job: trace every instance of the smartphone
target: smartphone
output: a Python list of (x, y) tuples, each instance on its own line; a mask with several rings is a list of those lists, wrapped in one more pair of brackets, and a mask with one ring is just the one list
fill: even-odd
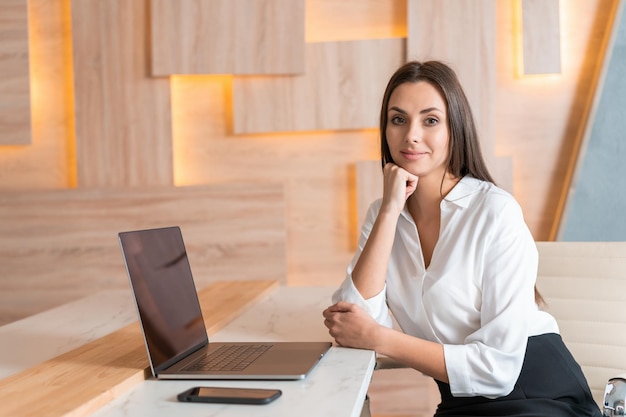
[(206, 387), (194, 387), (177, 395), (178, 400), (184, 402), (228, 403), (229, 404), (266, 404), (273, 401), (282, 395), (282, 391), (277, 389), (262, 389), (240, 388)]

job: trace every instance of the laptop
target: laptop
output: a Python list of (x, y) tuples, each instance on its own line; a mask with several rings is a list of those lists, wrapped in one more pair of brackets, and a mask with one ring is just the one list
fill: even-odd
[(332, 342), (271, 342), (219, 343), (209, 342), (180, 227), (170, 227), (123, 232), (118, 235), (147, 350), (152, 375), (158, 379), (215, 379), (296, 380), (305, 378), (330, 348)]

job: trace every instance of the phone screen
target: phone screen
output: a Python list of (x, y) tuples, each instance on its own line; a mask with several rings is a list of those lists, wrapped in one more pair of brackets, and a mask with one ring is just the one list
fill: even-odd
[(178, 395), (179, 401), (194, 402), (229, 403), (236, 404), (265, 404), (270, 402), (281, 396), (282, 392), (276, 389), (229, 388), (214, 387), (195, 387)]
[(278, 390), (254, 389), (224, 388), (219, 388), (199, 387), (197, 395), (203, 397), (220, 397), (237, 398), (242, 397), (254, 399), (263, 399), (273, 395)]

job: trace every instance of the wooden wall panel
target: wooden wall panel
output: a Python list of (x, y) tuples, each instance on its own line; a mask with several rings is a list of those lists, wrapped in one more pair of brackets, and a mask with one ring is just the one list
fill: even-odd
[(74, 185), (74, 141), (73, 72), (71, 66), (71, 47), (70, 0), (28, 0), (29, 14), (29, 56), (31, 71), (31, 92), (32, 144), (28, 146), (0, 146), (0, 190), (16, 190), (62, 188)]
[(233, 84), (233, 113), (235, 134), (292, 131), (329, 130), (372, 128), (378, 125), (381, 98), (387, 81), (397, 67), (404, 62), (405, 44), (403, 39), (374, 40), (307, 44), (307, 66), (305, 75), (289, 77), (235, 78)]
[(557, 73), (561, 72), (560, 33), (560, 21), (559, 0), (522, 0), (523, 59), (524, 65), (524, 74), (544, 74)]
[(0, 320), (12, 313), (12, 319), (21, 314), (26, 315), (105, 288), (129, 288), (117, 237), (119, 231), (178, 225), (182, 229), (196, 283), (200, 288), (215, 280), (256, 279), (286, 280), (286, 236), (284, 192), (281, 184), (248, 183), (181, 187), (139, 187), (124, 189), (83, 189), (37, 192), (5, 193), (0, 196), (0, 287)]
[(401, 38), (406, 37), (407, 21), (406, 23), (407, 0), (307, 0), (305, 13), (306, 23), (306, 42), (312, 43), (317, 42), (330, 42), (370, 39)]
[(3, 0), (0, 4), (0, 145), (25, 145), (31, 143), (30, 83), (29, 78), (28, 4), (25, 0)]
[(176, 74), (295, 74), (304, 72), (305, 64), (304, 44), (305, 38), (304, 0), (151, 0), (151, 27), (152, 75), (157, 76)]
[(357, 215), (357, 219), (359, 227), (358, 234), (360, 234), (360, 228), (364, 222), (367, 211), (372, 202), (383, 196), (383, 175), (380, 160), (370, 160), (368, 161), (358, 161), (356, 164)]
[(149, 79), (149, 31), (147, 1), (109, 0), (83, 0), (72, 2), (72, 23), (76, 118), (76, 148), (78, 185), (82, 187), (169, 185), (173, 184), (173, 169), (171, 143), (170, 83), (168, 79)]

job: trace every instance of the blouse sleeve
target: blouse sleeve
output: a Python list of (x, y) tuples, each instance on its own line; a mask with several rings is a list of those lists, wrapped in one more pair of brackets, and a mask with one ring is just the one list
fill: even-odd
[(457, 397), (480, 396), (495, 398), (507, 395), (512, 391), (521, 371), (527, 343), (529, 325), (527, 321), (528, 313), (536, 308), (534, 300), (534, 286), (536, 279), (538, 260), (538, 255), (534, 240), (523, 219), (521, 209), (517, 203), (510, 200), (489, 215), (486, 224), (490, 224), (490, 231), (486, 235), (483, 254), (475, 254), (483, 257), (481, 323), (480, 328), (466, 337), (463, 344), (455, 345), (444, 345), (445, 360), (452, 394)]
[(362, 227), (357, 250), (347, 270), (345, 279), (337, 291), (333, 294), (332, 299), (333, 303), (340, 301), (344, 301), (356, 304), (362, 307), (372, 317), (380, 324), (390, 327), (392, 326), (392, 322), (386, 300), (386, 284), (380, 293), (366, 300), (356, 288), (352, 280), (352, 272), (363, 250), (372, 229), (380, 208), (381, 200), (376, 200), (370, 207), (368, 211)]

